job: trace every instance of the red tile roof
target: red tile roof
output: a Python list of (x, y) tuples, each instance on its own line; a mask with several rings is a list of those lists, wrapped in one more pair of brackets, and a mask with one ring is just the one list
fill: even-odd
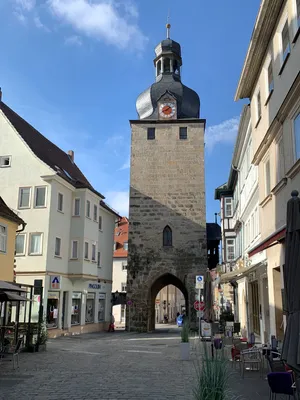
[(116, 228), (115, 229), (114, 241), (116, 244), (116, 249), (113, 256), (115, 258), (127, 258), (128, 252), (127, 250), (124, 250), (124, 242), (128, 242), (128, 231), (129, 223), (127, 218), (126, 217), (122, 217), (118, 222), (118, 224)]

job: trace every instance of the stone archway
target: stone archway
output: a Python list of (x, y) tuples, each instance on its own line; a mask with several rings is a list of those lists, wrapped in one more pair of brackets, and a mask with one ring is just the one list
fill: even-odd
[(173, 285), (181, 291), (185, 299), (185, 309), (188, 314), (189, 308), (188, 291), (182, 281), (171, 273), (165, 273), (156, 279), (153, 283), (150, 288), (150, 295), (149, 293), (150, 301), (150, 310), (148, 330), (151, 331), (155, 330), (155, 300), (160, 290), (169, 285)]

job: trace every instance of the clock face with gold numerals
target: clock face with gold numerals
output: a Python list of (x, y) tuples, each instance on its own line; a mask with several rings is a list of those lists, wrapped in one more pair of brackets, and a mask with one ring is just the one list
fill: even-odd
[(168, 102), (160, 104), (159, 109), (159, 113), (162, 118), (170, 119), (170, 118), (174, 117), (174, 116), (176, 112), (176, 107), (174, 103), (170, 102)]

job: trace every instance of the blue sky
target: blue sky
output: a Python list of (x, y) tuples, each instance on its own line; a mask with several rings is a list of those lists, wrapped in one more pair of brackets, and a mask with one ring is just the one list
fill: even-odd
[(214, 188), (227, 181), (234, 143), (243, 102), (234, 103), (233, 98), (249, 42), (260, 0), (214, 0), (208, 1), (188, 0), (80, 0), (0, 0), (1, 23), (0, 27), (1, 47), (0, 84), (5, 102), (52, 141), (66, 151), (72, 148), (75, 152), (75, 160), (94, 186), (106, 196), (108, 203), (122, 214), (126, 214), (128, 206), (130, 135), (129, 119), (136, 119), (135, 101), (138, 95), (154, 81), (154, 46), (165, 37), (165, 24), (169, 8), (171, 17), (171, 37), (181, 43), (183, 55), (182, 81), (199, 93), (201, 101), (201, 118), (207, 118), (206, 143), (206, 181), (207, 221), (213, 221), (215, 212), (219, 212), (219, 203), (214, 201)]

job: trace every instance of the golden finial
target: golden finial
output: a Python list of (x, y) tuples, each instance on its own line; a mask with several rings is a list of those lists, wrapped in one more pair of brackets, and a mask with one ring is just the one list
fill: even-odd
[(171, 24), (169, 23), (170, 15), (170, 11), (169, 9), (168, 14), (166, 27), (167, 29), (167, 39), (170, 39), (170, 32)]

